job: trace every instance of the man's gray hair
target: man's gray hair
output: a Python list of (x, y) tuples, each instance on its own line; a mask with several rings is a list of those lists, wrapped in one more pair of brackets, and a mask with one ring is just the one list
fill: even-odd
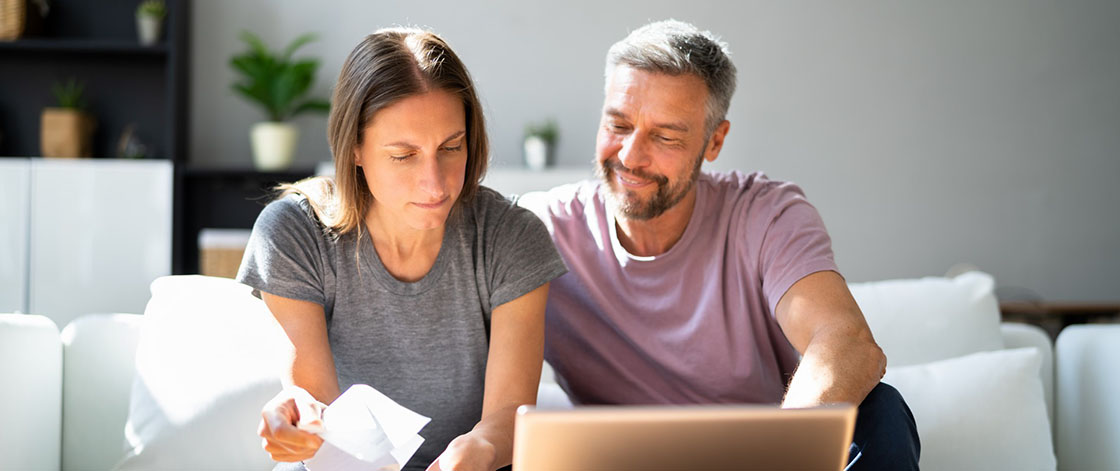
[(702, 31), (691, 24), (675, 20), (666, 20), (649, 24), (635, 30), (622, 40), (614, 44), (608, 51), (605, 74), (608, 79), (616, 66), (623, 65), (640, 70), (677, 76), (685, 74), (695, 75), (703, 80), (707, 86), (708, 96), (705, 121), (706, 133), (710, 136), (717, 125), (725, 119), (736, 84), (736, 69), (731, 60), (728, 46), (709, 31)]

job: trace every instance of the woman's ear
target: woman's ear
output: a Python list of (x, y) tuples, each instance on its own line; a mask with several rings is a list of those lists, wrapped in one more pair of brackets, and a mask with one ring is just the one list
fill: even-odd
[(354, 163), (357, 167), (361, 167), (362, 166), (361, 155), (358, 148), (354, 148), (356, 149), (353, 149), (354, 159), (353, 158)]

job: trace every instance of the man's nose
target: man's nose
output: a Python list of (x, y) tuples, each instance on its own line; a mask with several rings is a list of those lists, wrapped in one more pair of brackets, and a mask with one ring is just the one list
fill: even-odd
[(623, 139), (621, 147), (618, 153), (618, 157), (621, 163), (626, 167), (631, 169), (644, 167), (648, 162), (648, 156), (646, 147), (639, 134), (635, 132)]

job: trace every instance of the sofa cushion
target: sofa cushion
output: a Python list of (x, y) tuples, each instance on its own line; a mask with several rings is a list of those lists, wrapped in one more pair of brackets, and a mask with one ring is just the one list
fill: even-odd
[(229, 279), (198, 276), (171, 276), (157, 279), (151, 286), (152, 297), (145, 311), (145, 321), (136, 355), (136, 377), (132, 388), (129, 415), (125, 433), (131, 447), (118, 469), (127, 470), (150, 469), (211, 469), (268, 470), (274, 466), (256, 434), (262, 406), (281, 389), (280, 377), (291, 358), (291, 345), (263, 302), (251, 295), (251, 288)]
[(906, 400), (914, 415), (922, 445), (920, 467), (929, 470), (996, 469), (1018, 470), (1055, 469), (1056, 463), (1039, 374), (1040, 356), (1036, 348), (1024, 348), (971, 354), (957, 358), (903, 367), (889, 367), (883, 381), (896, 387)]
[(888, 366), (902, 366), (924, 363), (982, 351), (1003, 349), (998, 303), (993, 293), (994, 281), (990, 275), (978, 272), (969, 272), (953, 278), (932, 277), (908, 280), (896, 280), (849, 284), (850, 289), (866, 318), (876, 340), (888, 358)]
[(60, 456), (62, 375), (62, 350), (57, 327), (49, 318), (37, 315), (13, 314), (0, 314), (0, 388), (0, 469), (58, 469)]
[(1120, 325), (1076, 325), (1067, 327), (1058, 336), (1056, 349), (1057, 447), (1063, 469), (1080, 470), (1120, 470), (1120, 375)]
[(80, 317), (69, 323), (62, 331), (63, 357), (63, 409), (62, 470), (110, 469), (120, 458), (125, 447), (124, 428), (129, 406), (129, 395), (134, 375), (134, 359), (143, 317), (135, 314), (95, 314)]
[(1049, 334), (1041, 328), (1035, 325), (1012, 322), (1003, 322), (1001, 326), (1005, 348), (1011, 349), (1015, 348), (1034, 347), (1039, 350), (1041, 363), (1040, 372), (1047, 409), (1053, 433), (1055, 403), (1054, 402), (1054, 348)]

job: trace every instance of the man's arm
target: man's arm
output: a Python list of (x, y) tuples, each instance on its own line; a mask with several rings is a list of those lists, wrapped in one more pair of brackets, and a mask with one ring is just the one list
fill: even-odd
[(776, 308), (776, 319), (789, 341), (804, 356), (791, 381), (782, 405), (786, 408), (799, 408), (842, 402), (859, 405), (885, 374), (886, 358), (874, 340), (863, 315), (840, 275), (832, 271), (822, 271), (807, 276), (796, 282), (779, 301)]

